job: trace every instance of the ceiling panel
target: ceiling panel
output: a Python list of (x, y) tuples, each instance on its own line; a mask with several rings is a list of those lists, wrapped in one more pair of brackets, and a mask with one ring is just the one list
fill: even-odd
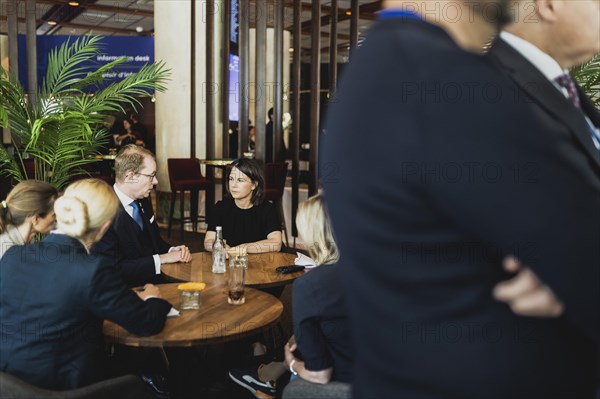
[[(153, 0), (79, 0), (80, 7), (70, 7), (67, 0), (37, 0), (38, 34), (82, 35), (90, 33), (106, 35), (152, 35), (154, 30)], [(350, 31), (350, 18), (346, 13), (350, 7), (351, 0), (338, 0), (339, 9), (338, 38), (339, 57), (343, 60), (347, 56)], [(380, 7), (380, 1), (368, 0), (360, 0), (358, 4), (369, 12), (360, 12), (359, 33), (361, 36), (374, 18), (376, 12)], [(312, 0), (302, 0), (303, 9), (301, 20), (307, 28), (303, 32), (302, 43), (304, 60), (311, 46), (311, 34), (310, 25)], [(326, 23), (321, 27), (322, 37), (321, 44), (323, 61), (327, 62), (329, 54), (329, 41), (330, 24)], [(284, 27), (291, 30), (293, 21), (292, 0), (285, 0), (286, 5)], [(19, 33), (25, 33), (25, 1), (20, 1), (18, 6), (19, 28)], [(6, 7), (0, 7), (0, 33), (6, 33)], [(331, 1), (321, 1), (321, 17), (329, 16)], [(273, 26), (273, 0), (267, 0), (268, 6), (267, 24)], [(51, 19), (57, 19), (58, 25), (50, 26), (46, 23)]]

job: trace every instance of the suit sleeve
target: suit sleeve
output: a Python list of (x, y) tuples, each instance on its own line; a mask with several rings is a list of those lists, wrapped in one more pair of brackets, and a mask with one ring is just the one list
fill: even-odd
[(91, 310), (97, 317), (115, 322), (134, 334), (144, 336), (157, 334), (163, 329), (166, 318), (171, 306), (168, 302), (157, 298), (153, 298), (143, 301), (129, 288), (122, 282), (113, 266), (107, 264), (103, 264), (98, 267), (91, 281), (89, 289), (89, 302)]
[(102, 239), (92, 247), (92, 253), (102, 255), (108, 258), (110, 263), (118, 270), (124, 282), (130, 286), (139, 285), (154, 280), (156, 273), (153, 256), (144, 256), (132, 259), (126, 259), (124, 255), (124, 250), (127, 250), (127, 242), (122, 241), (116, 231), (113, 224), (108, 230)]
[(294, 333), (296, 338), (299, 350), (304, 360), (307, 369), (313, 371), (320, 371), (333, 366), (333, 362), (330, 355), (326, 339), (320, 328), (320, 313), (321, 305), (314, 299), (318, 296), (315, 291), (316, 288), (312, 282), (309, 275), (303, 275), (294, 282), (292, 300)]
[[(498, 113), (493, 121), (481, 116), (490, 114), (490, 100), (476, 99), (470, 107), (472, 116), (465, 118), (464, 103), (444, 103), (434, 109), (431, 115), (424, 115), (421, 120), (431, 125), (424, 131), (435, 132), (424, 136), (421, 143), (427, 159), (411, 179), (418, 180), (427, 198), (441, 213), (437, 217), (447, 218), (468, 236), (474, 237), (481, 247), (499, 251), (502, 255), (513, 254), (537, 273), (541, 280), (550, 286), (566, 305), (566, 315), (574, 324), (584, 328), (600, 327), (600, 193), (583, 179), (579, 170), (564, 156), (580, 150), (571, 140), (555, 141), (544, 135), (543, 126), (531, 119), (526, 103), (520, 104), (522, 112), (510, 115), (502, 115), (502, 109), (515, 109), (510, 93), (503, 92), (503, 97), (495, 105)], [(448, 130), (448, 126), (457, 126), (461, 129)], [(502, 108), (507, 101), (510, 106)]]

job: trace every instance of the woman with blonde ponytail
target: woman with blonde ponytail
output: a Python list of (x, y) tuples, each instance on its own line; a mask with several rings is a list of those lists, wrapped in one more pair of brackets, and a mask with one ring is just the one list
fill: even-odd
[(152, 335), (161, 331), (171, 305), (160, 298), (159, 288), (149, 284), (137, 294), (125, 285), (110, 258), (90, 255), (89, 248), (101, 238), (110, 225), (118, 206), (118, 200), (110, 186), (97, 179), (84, 179), (71, 184), (55, 204), (57, 230), (38, 243), (10, 248), (4, 256), (0, 270), (0, 319), (3, 325), (12, 327), (4, 329), (0, 349), (0, 369), (41, 388), (60, 390), (77, 388), (97, 381), (102, 378), (100, 372), (103, 319), (112, 320), (136, 335)]
[(53, 207), (58, 194), (57, 189), (49, 183), (35, 180), (27, 180), (17, 184), (11, 191), (5, 200), (0, 201), (0, 259), (7, 250), (14, 245), (20, 245), (27, 244), (36, 233), (47, 234), (54, 226), (55, 221)]

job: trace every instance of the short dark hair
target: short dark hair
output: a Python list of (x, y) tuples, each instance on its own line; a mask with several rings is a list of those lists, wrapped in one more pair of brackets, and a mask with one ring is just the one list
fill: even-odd
[(273, 116), (274, 112), (274, 108), (272, 106), (268, 111), (268, 116), (269, 118)]
[(256, 185), (256, 187), (253, 191), (251, 201), (255, 205), (260, 205), (264, 199), (264, 190), (265, 184), (262, 170), (258, 162), (255, 160), (247, 158), (241, 158), (233, 161), (231, 164), (227, 166), (225, 178), (227, 195), (230, 195), (228, 186), (229, 184), (229, 177), (234, 166), (236, 168), (250, 178)]

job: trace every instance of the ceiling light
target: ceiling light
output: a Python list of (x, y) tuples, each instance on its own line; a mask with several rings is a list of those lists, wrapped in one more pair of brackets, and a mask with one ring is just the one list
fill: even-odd
[(349, 16), (353, 13), (349, 10), (348, 10), (344, 13)]
[(294, 52), (294, 48), (292, 47), (291, 47), (287, 50), (290, 52)]
[(57, 22), (52, 20), (48, 21), (47, 20), (47, 24), (52, 26), (57, 25)]
[(136, 32), (138, 33), (142, 33), (144, 30), (145, 29), (140, 26), (136, 26), (135, 29)]
[(79, 2), (75, 1), (71, 1), (67, 3), (69, 4), (68, 5), (75, 7), (79, 6)]

